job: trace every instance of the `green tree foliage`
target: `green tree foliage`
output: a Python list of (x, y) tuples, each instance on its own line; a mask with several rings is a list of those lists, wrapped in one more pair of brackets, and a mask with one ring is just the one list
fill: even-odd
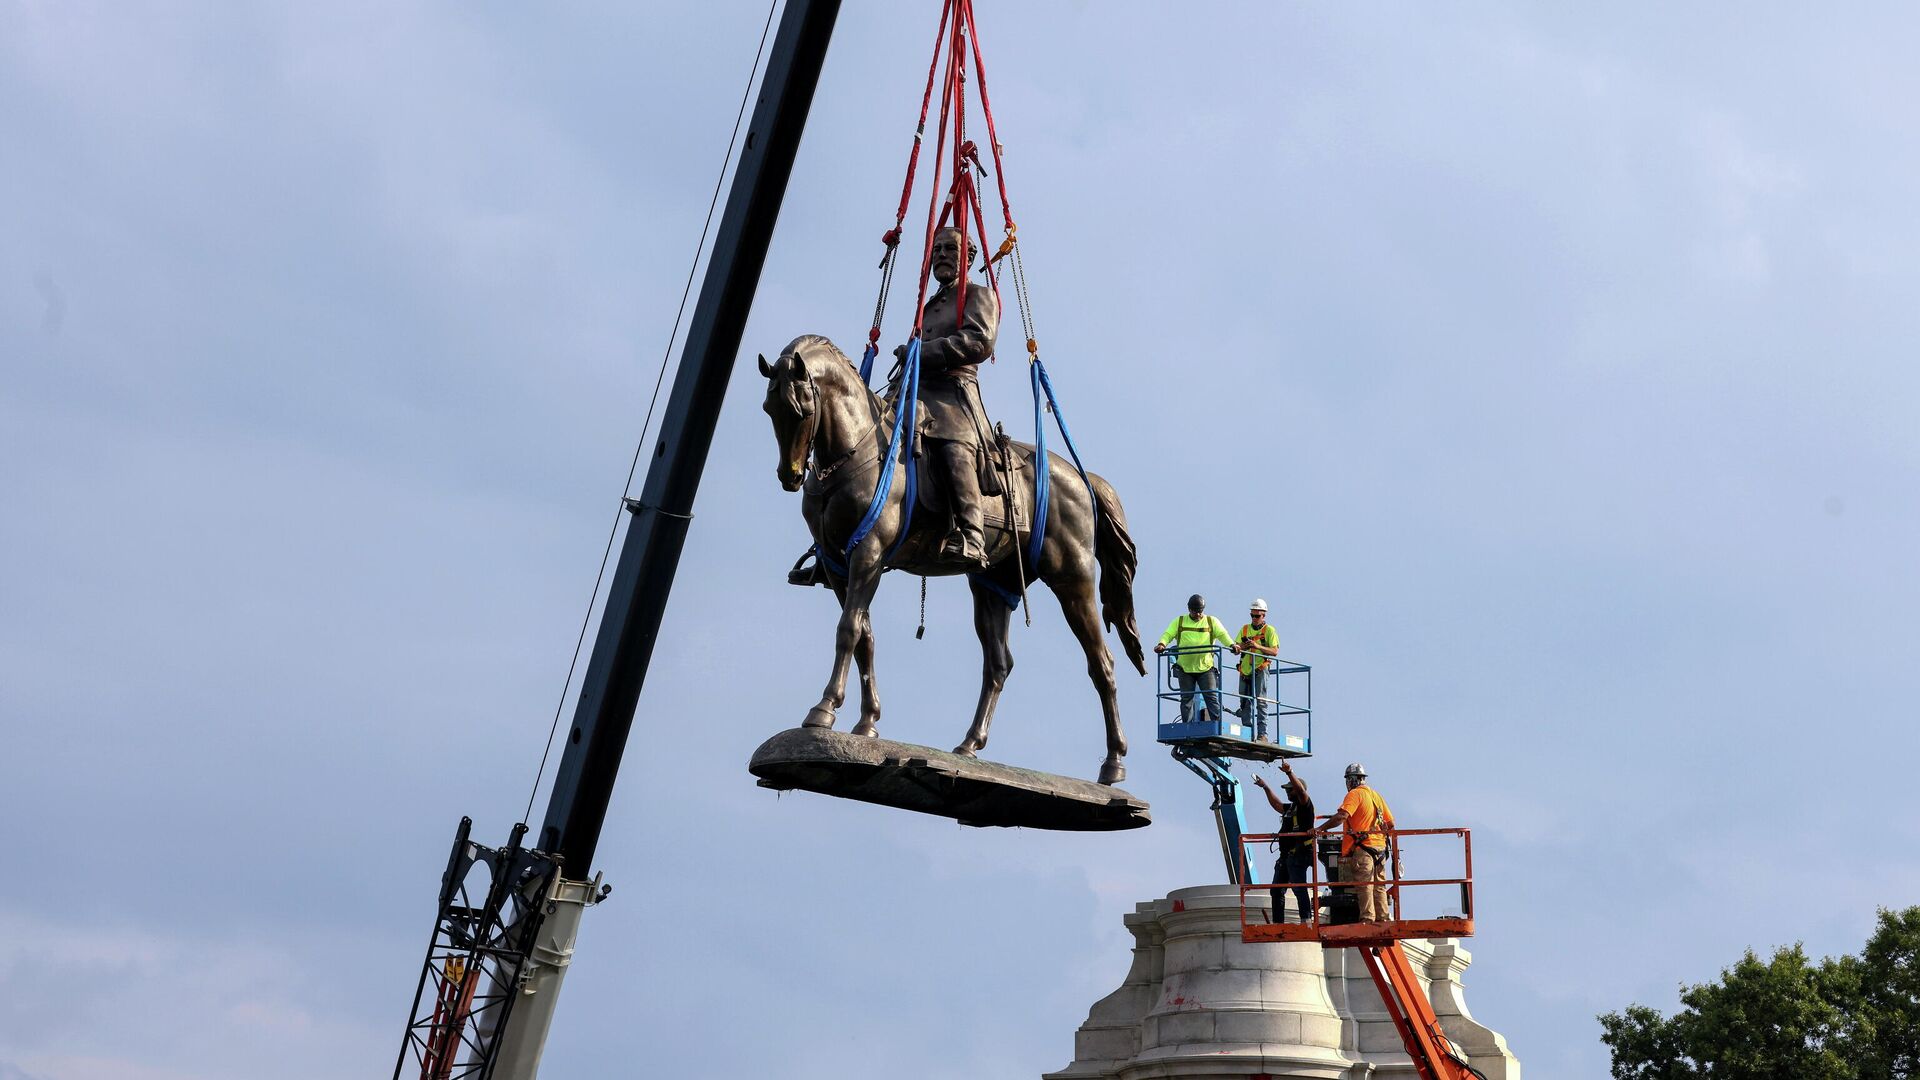
[(1859, 1005), (1856, 1023), (1850, 1028), (1846, 1050), (1855, 1060), (1861, 1080), (1912, 1080), (1920, 1075), (1920, 906), (1896, 913), (1882, 910), (1876, 931), (1859, 957), (1844, 957), (1835, 964), (1851, 983)]
[(1670, 1017), (1640, 1004), (1599, 1016), (1617, 1080), (1920, 1080), (1920, 906), (1897, 912), (1881, 910), (1875, 931), (1861, 954), (1810, 962), (1799, 945), (1781, 949), (1765, 962), (1750, 951), (1716, 982), (1682, 987), (1680, 1010)]

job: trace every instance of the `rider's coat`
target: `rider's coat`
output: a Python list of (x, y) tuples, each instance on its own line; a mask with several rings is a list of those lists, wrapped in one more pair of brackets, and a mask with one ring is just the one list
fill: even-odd
[(964, 319), (959, 318), (957, 286), (943, 285), (926, 303), (922, 329), (920, 390), (921, 430), (925, 438), (969, 442), (985, 442), (986, 432), (984, 412), (979, 405), (976, 367), (994, 354), (1000, 313), (998, 301), (991, 286), (983, 281), (967, 281)]

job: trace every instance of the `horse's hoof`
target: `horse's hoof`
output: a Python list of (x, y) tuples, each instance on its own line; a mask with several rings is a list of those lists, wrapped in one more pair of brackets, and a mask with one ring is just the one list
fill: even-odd
[(869, 737), (877, 737), (877, 724), (874, 719), (864, 718), (849, 732), (854, 736)]
[(955, 755), (970, 758), (976, 757), (976, 752), (980, 747), (971, 740), (966, 740), (952, 750)]
[(1114, 785), (1124, 780), (1126, 776), (1126, 770), (1123, 764), (1117, 761), (1108, 761), (1103, 766), (1100, 772), (1098, 782), (1103, 785)]
[(831, 729), (836, 721), (836, 716), (833, 710), (824, 706), (816, 706), (808, 712), (802, 726), (808, 728), (824, 728)]

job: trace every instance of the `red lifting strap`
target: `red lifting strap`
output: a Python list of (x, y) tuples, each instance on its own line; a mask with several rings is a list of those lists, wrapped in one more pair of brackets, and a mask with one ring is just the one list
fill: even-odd
[[(877, 344), (884, 307), (885, 276), (891, 276), (890, 262), (903, 237), (904, 221), (909, 208), (937, 80), (940, 84), (940, 112), (935, 138), (934, 175), (945, 178), (944, 191), (937, 181), (929, 197), (914, 332), (921, 333), (931, 273), (932, 240), (941, 228), (951, 224), (968, 244), (977, 237), (989, 283), (998, 298), (1000, 287), (995, 254), (985, 250), (986, 227), (975, 171), (986, 171), (976, 144), (965, 136), (967, 64), (971, 58), (979, 87), (980, 108), (986, 124), (997, 191), (1008, 241), (1002, 244), (999, 254), (1004, 254), (1015, 232), (996, 124), (988, 95), (972, 0), (943, 0), (934, 46), (893, 227), (880, 237), (888, 253), (882, 258), (883, 293), (868, 340)], [(964, 313), (967, 279), (964, 273), (956, 284), (957, 301)]]
[(974, 21), (971, 0), (960, 0), (964, 5), (968, 27), (972, 30), (972, 53), (979, 83), (982, 111), (988, 131), (990, 152), (994, 162), (994, 172), (999, 191), (1005, 226), (1010, 233), (1014, 228), (1005, 182), (1005, 173), (987, 86), (977, 26)]
[(943, 5), (933, 56), (930, 62), (923, 99), (911, 149), (901, 196), (896, 215), (895, 227), (882, 239), (891, 246), (899, 241), (900, 229), (910, 204), (911, 192), (924, 134), (940, 53), (940, 46), (946, 35), (951, 4)]

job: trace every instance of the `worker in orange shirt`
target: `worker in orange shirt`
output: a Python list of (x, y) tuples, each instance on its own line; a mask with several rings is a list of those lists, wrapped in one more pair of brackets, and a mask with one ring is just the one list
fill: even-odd
[(1340, 878), (1342, 883), (1353, 883), (1358, 896), (1359, 920), (1363, 922), (1385, 922), (1391, 919), (1386, 886), (1386, 869), (1389, 847), (1385, 831), (1394, 828), (1394, 818), (1384, 799), (1367, 784), (1367, 772), (1359, 762), (1348, 764), (1345, 770), (1347, 792), (1338, 810), (1314, 832), (1322, 834), (1344, 825), (1341, 850)]

